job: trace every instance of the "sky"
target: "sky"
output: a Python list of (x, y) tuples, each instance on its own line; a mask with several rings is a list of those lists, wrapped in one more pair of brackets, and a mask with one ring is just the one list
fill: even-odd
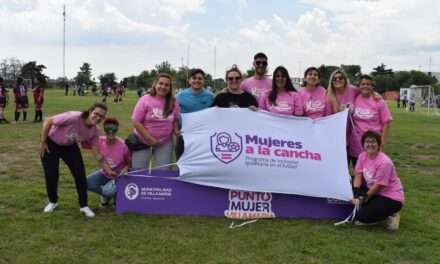
[(382, 63), (395, 70), (418, 70), (440, 72), (440, 1), (432, 0), (272, 0), (57, 0), (0, 0), (0, 58), (15, 57), (23, 61), (36, 61), (47, 66), (45, 73), (52, 78), (63, 76), (62, 57), (62, 36), (63, 28), (62, 5), (66, 4), (66, 74), (70, 79), (75, 76), (83, 62), (90, 63), (95, 77), (103, 73), (112, 72), (119, 78), (138, 74), (144, 70), (149, 70), (162, 61), (168, 61), (176, 68), (182, 65), (201, 68), (216, 77), (223, 77), (226, 69), (235, 64), (244, 71), (251, 68), (254, 53), (265, 52), (269, 58), (269, 72), (279, 65), (286, 66), (292, 76), (301, 76), (308, 66), (352, 64), (361, 65), (363, 73), (370, 73), (374, 67)]

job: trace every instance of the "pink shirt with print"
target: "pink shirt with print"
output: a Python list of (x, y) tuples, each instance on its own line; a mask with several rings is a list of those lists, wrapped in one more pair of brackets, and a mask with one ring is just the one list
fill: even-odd
[(356, 98), (359, 93), (360, 92), (358, 88), (352, 85), (348, 85), (342, 94), (336, 93), (336, 98), (338, 102), (339, 106), (339, 110), (342, 111), (346, 109), (350, 109), (350, 113), (353, 109), (353, 105)]
[[(176, 100), (173, 109), (171, 113), (166, 117), (164, 117), (163, 112), (165, 105), (165, 99), (160, 97), (148, 95), (145, 95), (139, 99), (133, 111), (132, 116), (132, 121), (136, 121), (141, 123), (146, 130), (157, 140), (159, 144), (165, 143), (167, 141), (171, 138), (173, 130), (173, 124), (177, 118), (179, 114), (179, 106)], [(148, 144), (147, 142), (135, 128), (134, 132), (138, 137), (144, 144)]]
[(48, 137), (57, 144), (63, 146), (71, 145), (77, 143), (83, 143), (87, 145), (94, 146), (98, 146), (98, 142), (99, 132), (98, 128), (94, 125), (90, 127), (86, 125), (86, 121), (81, 116), (81, 112), (75, 111), (71, 111), (59, 114), (52, 117), (53, 124), (48, 134)]
[[(99, 139), (99, 149), (101, 154), (105, 160), (112, 170), (119, 174), (121, 173), (122, 169), (128, 165), (131, 158), (130, 152), (125, 143), (121, 138), (117, 137), (114, 143), (110, 145), (107, 142), (106, 136), (100, 136)], [(105, 174), (105, 172), (101, 169), (106, 177), (112, 179), (113, 177), (109, 175)]]
[(258, 79), (254, 76), (253, 76), (244, 80), (241, 84), (241, 89), (251, 94), (259, 101), (266, 93), (271, 91), (272, 87), (272, 79), (265, 77), (262, 79)]
[(376, 184), (382, 187), (378, 194), (396, 201), (404, 203), (404, 194), (403, 187), (401, 183), (400, 179), (397, 175), (395, 167), (393, 163), (389, 157), (385, 154), (383, 152), (379, 152), (377, 156), (373, 159), (369, 159), (367, 152), (362, 152), (359, 156), (355, 169), (355, 173), (362, 173), (365, 180), (367, 184), (368, 188), (372, 188)]
[(303, 115), (301, 102), (296, 92), (292, 91), (286, 91), (277, 94), (276, 101), (275, 99), (276, 104), (272, 104), (269, 99), (270, 91), (260, 98), (259, 105), (260, 108), (267, 111), (279, 114), (290, 115), (302, 116)]
[(392, 121), (392, 117), (388, 108), (388, 107), (383, 99), (378, 100), (371, 96), (366, 98), (361, 95), (356, 97), (354, 104), (352, 115), (352, 119), (353, 125), (350, 136), (349, 149), (349, 155), (353, 157), (357, 157), (363, 150), (361, 142), (362, 134), (369, 130), (372, 130), (379, 133), (383, 132), (384, 125)]
[(299, 96), (301, 102), (304, 116), (314, 119), (332, 114), (332, 109), (331, 104), (326, 95), (326, 91), (321, 85), (311, 91), (305, 88), (306, 87), (301, 87), (298, 93), (298, 98)]

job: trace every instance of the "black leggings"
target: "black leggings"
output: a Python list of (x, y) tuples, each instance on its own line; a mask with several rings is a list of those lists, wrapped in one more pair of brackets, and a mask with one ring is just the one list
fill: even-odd
[(402, 207), (402, 203), (380, 195), (376, 195), (369, 199), (366, 203), (362, 205), (360, 209), (356, 214), (355, 220), (365, 223), (373, 223), (384, 220), (388, 217), (399, 211)]
[(183, 136), (177, 136), (176, 139), (175, 149), (176, 159), (177, 161), (180, 158), (184, 151), (184, 143)]
[(59, 176), (59, 160), (60, 158), (65, 162), (74, 178), (78, 196), (78, 200), (81, 207), (87, 206), (88, 202), (87, 191), (87, 184), (85, 172), (85, 168), (80, 149), (76, 143), (68, 146), (60, 146), (48, 138), (47, 141), (49, 152), (45, 151), (44, 155), (41, 159), (44, 170), (48, 197), (50, 202), (55, 203), (58, 201), (58, 191), (57, 193)]

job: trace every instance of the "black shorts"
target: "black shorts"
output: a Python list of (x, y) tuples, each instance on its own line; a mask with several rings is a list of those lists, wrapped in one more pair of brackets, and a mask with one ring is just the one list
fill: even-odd
[(29, 105), (28, 98), (27, 96), (21, 96), (16, 98), (16, 104), (17, 108), (28, 108)]
[(6, 97), (0, 97), (0, 107), (5, 107), (6, 105)]

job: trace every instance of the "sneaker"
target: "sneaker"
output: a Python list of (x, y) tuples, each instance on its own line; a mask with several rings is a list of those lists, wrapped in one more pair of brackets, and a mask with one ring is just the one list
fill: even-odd
[(100, 198), (100, 203), (101, 207), (105, 207), (109, 205), (111, 200), (111, 198), (107, 198), (107, 197), (101, 195)]
[(43, 210), (44, 213), (51, 213), (53, 212), (56, 207), (57, 209), (58, 203), (55, 203), (49, 202), (45, 207)]
[(400, 212), (398, 212), (386, 218), (385, 223), (386, 229), (391, 231), (395, 231), (399, 229), (400, 219)]
[(88, 207), (87, 206), (85, 207), (81, 207), (80, 209), (80, 213), (83, 213), (86, 217), (91, 218), (93, 218), (95, 215), (93, 211)]

